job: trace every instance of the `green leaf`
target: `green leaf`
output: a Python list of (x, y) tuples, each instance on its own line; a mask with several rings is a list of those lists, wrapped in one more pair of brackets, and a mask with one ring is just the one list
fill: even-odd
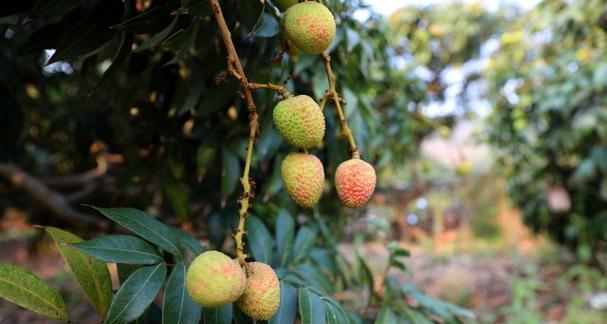
[(168, 25), (169, 25), (174, 18), (171, 16), (171, 12), (177, 8), (179, 4), (179, 0), (171, 0), (160, 6), (155, 6), (136, 16), (126, 20), (117, 25), (113, 26), (112, 28), (126, 31), (138, 34), (152, 34), (161, 31)]
[(20, 267), (8, 264), (0, 264), (0, 297), (5, 299), (22, 307), (26, 308), (46, 317), (54, 319), (64, 320), (68, 319), (67, 309), (65, 303), (57, 290), (53, 288), (43, 281), (28, 271)]
[(195, 324), (199, 322), (201, 317), (201, 309), (190, 297), (186, 290), (185, 283), (186, 266), (182, 263), (178, 263), (174, 268), (167, 282), (163, 303), (163, 315), (162, 322), (168, 324)]
[(181, 7), (181, 12), (200, 17), (204, 17), (208, 16), (212, 14), (212, 9), (208, 0), (188, 0), (186, 4)]
[(299, 230), (295, 239), (294, 245), (296, 248), (293, 254), (292, 263), (297, 263), (306, 259), (309, 255), (314, 245), (316, 239), (317, 231), (312, 229), (308, 227), (304, 227)]
[(299, 310), (302, 321), (303, 324), (317, 324), (326, 323), (326, 318), (322, 300), (316, 293), (312, 292), (308, 288), (304, 288), (299, 290)]
[(107, 313), (112, 297), (112, 289), (111, 278), (106, 263), (95, 259), (80, 251), (69, 246), (67, 244), (80, 242), (83, 240), (72, 233), (53, 227), (47, 227), (46, 230), (50, 235), (54, 241), (60, 253), (68, 265), (76, 280), (84, 292), (86, 296), (101, 316), (104, 317)]
[(103, 82), (111, 78), (118, 69), (125, 61), (129, 55), (131, 51), (132, 46), (134, 39), (132, 35), (124, 32), (121, 32), (119, 36), (119, 43), (113, 58), (111, 65), (104, 71), (102, 76), (95, 86), (92, 90), (88, 95), (90, 97), (97, 89)]
[(329, 278), (324, 274), (317, 268), (309, 264), (299, 264), (292, 272), (297, 275), (304, 280), (311, 286), (320, 290), (324, 293), (332, 291), (332, 284)]
[(254, 216), (249, 216), (246, 221), (247, 237), (248, 247), (252, 255), (256, 261), (262, 262), (267, 264), (271, 263), (273, 243), (274, 243), (270, 233), (263, 222), (258, 218)]
[(37, 18), (43, 18), (52, 16), (56, 15), (60, 15), (73, 9), (77, 7), (87, 0), (71, 0), (67, 1), (63, 0), (38, 0), (36, 4), (32, 10), (30, 16)]
[(138, 52), (146, 50), (154, 46), (159, 44), (169, 36), (173, 31), (178, 21), (180, 16), (175, 16), (170, 24), (160, 31), (144, 42), (138, 47), (136, 48), (135, 52)]
[(175, 234), (179, 241), (181, 247), (191, 252), (195, 255), (198, 255), (202, 253), (206, 250), (200, 243), (197, 239), (190, 234), (180, 229), (176, 228), (171, 228)]
[(224, 148), (222, 151), (222, 158), (221, 181), (221, 193), (223, 198), (230, 196), (235, 190), (239, 180), (241, 167), (240, 165), (238, 156), (228, 148)]
[(291, 253), (293, 246), (295, 227), (294, 221), (292, 217), (289, 213), (282, 209), (279, 213), (275, 226), (276, 240), (278, 260), (278, 266), (285, 266), (288, 259)]
[(124, 283), (133, 272), (142, 267), (141, 265), (135, 265), (119, 263), (116, 265), (118, 277), (120, 284), (124, 284)]
[(203, 308), (204, 322), (206, 324), (231, 324), (233, 316), (233, 304), (228, 304), (223, 306), (215, 308)]
[(179, 246), (179, 242), (171, 228), (142, 211), (132, 208), (102, 208), (91, 206), (107, 217), (146, 240), (155, 244), (166, 251), (181, 258), (181, 252)]
[(378, 324), (391, 323), (396, 323), (398, 322), (396, 316), (396, 315), (387, 305), (383, 305), (374, 323)]
[(186, 219), (188, 218), (189, 209), (189, 190), (188, 186), (184, 183), (176, 179), (170, 174), (166, 174), (163, 178), (163, 186), (175, 213), (179, 218)]
[(349, 321), (346, 316), (344, 312), (335, 305), (332, 303), (323, 298), (324, 308), (326, 315), (327, 319), (327, 323), (332, 324), (337, 324), (346, 323)]
[(105, 323), (111, 324), (122, 323), (126, 323), (134, 320), (141, 316), (152, 302), (160, 290), (164, 281), (166, 274), (166, 266), (161, 263), (151, 266), (144, 266), (132, 273), (120, 288), (112, 301)]
[[(91, 55), (102, 49), (115, 36), (116, 32), (107, 27), (119, 21), (122, 17), (123, 5), (121, 0), (110, 0), (108, 1), (102, 1), (95, 7), (82, 20), (63, 36), (53, 56), (49, 59), (48, 64), (58, 61), (86, 57)], [(121, 14), (116, 15), (117, 11)]]
[(279, 24), (277, 20), (271, 15), (264, 12), (263, 11), (250, 34), (253, 36), (267, 38), (276, 36), (280, 31)]
[(296, 318), (297, 310), (297, 290), (291, 285), (282, 281), (280, 283), (280, 301), (279, 308), (277, 312), (273, 317), (269, 319), (268, 323), (273, 324), (294, 323)]
[(96, 258), (111, 263), (138, 264), (154, 264), (164, 261), (156, 248), (147, 242), (137, 237), (126, 235), (108, 235), (87, 241), (73, 244), (70, 245)]

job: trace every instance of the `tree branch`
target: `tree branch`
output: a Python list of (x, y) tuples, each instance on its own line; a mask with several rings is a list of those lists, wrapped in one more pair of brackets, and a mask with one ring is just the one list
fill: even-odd
[(238, 79), (241, 85), (241, 89), (247, 102), (247, 106), (249, 113), (249, 133), (245, 166), (241, 179), (241, 183), (243, 187), (243, 194), (239, 200), (240, 204), (239, 219), (238, 227), (234, 234), (234, 238), (236, 246), (236, 256), (241, 265), (245, 265), (247, 256), (244, 252), (244, 246), (243, 237), (245, 233), (245, 224), (250, 204), (250, 200), (254, 195), (249, 177), (254, 144), (258, 129), (258, 117), (250, 86), (231, 38), (231, 34), (228, 28), (220, 6), (217, 0), (209, 0), (227, 52), (227, 69), (229, 74)]
[(108, 224), (95, 216), (77, 211), (70, 205), (68, 200), (62, 195), (50, 189), (41, 181), (31, 176), (15, 165), (0, 163), (0, 176), (7, 179), (14, 187), (21, 190), (30, 195), (31, 198), (36, 201), (61, 219), (66, 221), (77, 227), (84, 227), (84, 225), (93, 225), (99, 228), (104, 229), (108, 227)]
[(340, 97), (336, 89), (336, 78), (332, 70), (330, 62), (331, 60), (330, 56), (326, 50), (322, 54), (322, 58), (326, 73), (329, 85), (329, 88), (326, 93), (320, 104), (321, 109), (323, 109), (327, 101), (334, 101), (338, 114), (342, 130), (342, 134), (348, 141), (351, 153), (353, 158), (360, 158), (360, 151), (356, 144), (353, 134), (348, 125), (342, 105), (345, 105), (345, 101)]

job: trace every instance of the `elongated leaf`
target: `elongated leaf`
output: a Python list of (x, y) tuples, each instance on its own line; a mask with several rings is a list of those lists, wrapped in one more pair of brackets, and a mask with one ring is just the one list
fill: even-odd
[(278, 265), (283, 267), (286, 263), (291, 253), (293, 246), (295, 226), (294, 221), (291, 215), (284, 210), (280, 210), (275, 226), (276, 239), (278, 260)]
[(185, 283), (186, 266), (182, 263), (178, 263), (174, 268), (167, 282), (163, 303), (163, 313), (162, 322), (168, 324), (195, 324), (199, 322), (201, 317), (201, 309), (190, 297), (186, 290)]
[(37, 277), (28, 271), (20, 267), (8, 264), (0, 264), (0, 297), (5, 299), (20, 306), (52, 319), (67, 320), (68, 316), (65, 303), (57, 290), (53, 288)]
[(112, 301), (105, 323), (111, 324), (126, 323), (134, 320), (143, 314), (143, 313), (153, 301), (163, 284), (166, 274), (166, 266), (161, 263), (156, 265), (142, 267), (132, 273), (120, 288)]
[(233, 314), (233, 304), (228, 304), (223, 306), (215, 308), (203, 308), (204, 322), (206, 324), (229, 324), (232, 322)]
[(125, 32), (121, 32), (119, 37), (119, 44), (114, 55), (111, 65), (105, 70), (101, 78), (97, 83), (88, 96), (91, 96), (102, 83), (107, 80), (111, 78), (118, 69), (125, 61), (129, 55), (131, 51), (131, 49), (134, 39), (132, 35)]
[(173, 19), (170, 13), (177, 8), (179, 4), (179, 0), (171, 0), (160, 6), (155, 6), (136, 16), (126, 20), (117, 25), (116, 25), (111, 28), (132, 32), (136, 34), (150, 34), (158, 32), (170, 24)]
[(224, 148), (222, 151), (222, 160), (221, 183), (221, 191), (222, 197), (226, 197), (232, 194), (236, 188), (239, 178), (241, 169), (238, 157), (234, 152), (228, 148)]
[(297, 290), (291, 285), (282, 281), (280, 283), (281, 291), (279, 308), (277, 312), (268, 322), (269, 324), (273, 324), (294, 323), (297, 312)]
[(103, 208), (93, 207), (107, 217), (124, 227), (138, 235), (142, 238), (157, 245), (168, 252), (181, 258), (181, 253), (178, 240), (171, 228), (142, 211), (131, 208)]
[(397, 321), (396, 314), (386, 305), (384, 305), (381, 309), (374, 323), (378, 324), (391, 323), (397, 323)]
[(343, 313), (340, 312), (333, 304), (326, 302), (323, 303), (327, 319), (327, 323), (332, 324), (336, 324), (347, 323), (348, 320), (344, 317)]
[(319, 324), (326, 323), (326, 317), (322, 300), (321, 300), (320, 296), (306, 288), (304, 288), (299, 291), (299, 310), (302, 321), (303, 324)]
[(175, 228), (171, 228), (174, 232), (179, 241), (181, 247), (191, 252), (196, 256), (204, 252), (206, 250), (200, 243), (197, 239), (188, 233), (180, 229)]
[(86, 241), (70, 245), (96, 258), (106, 262), (132, 264), (154, 264), (164, 261), (156, 248), (147, 242), (137, 237), (126, 235), (108, 235)]
[(266, 38), (276, 36), (280, 31), (279, 24), (277, 20), (271, 15), (267, 13), (263, 12), (260, 16), (252, 31), (251, 32), (252, 36), (260, 37), (264, 37)]
[(308, 257), (314, 245), (316, 239), (317, 231), (308, 227), (302, 227), (298, 232), (294, 243), (296, 248), (293, 253), (292, 263), (297, 263), (303, 260)]
[[(109, 26), (119, 21), (122, 17), (123, 3), (119, 0), (107, 0), (101, 2), (86, 16), (82, 20), (63, 36), (61, 41), (58, 46), (56, 51), (49, 60), (49, 64), (60, 60), (64, 60), (85, 57), (95, 53), (112, 40), (117, 31), (109, 30)], [(122, 14), (116, 15), (117, 11)]]
[(258, 218), (254, 216), (249, 216), (246, 222), (248, 247), (256, 261), (262, 262), (267, 264), (271, 263), (273, 243), (272, 236), (262, 221)]
[(300, 264), (294, 269), (293, 273), (297, 274), (301, 278), (307, 282), (310, 285), (324, 293), (331, 292), (333, 286), (329, 278), (325, 274), (321, 273), (320, 269), (313, 266), (309, 264)]
[(116, 263), (117, 272), (119, 281), (121, 285), (127, 280), (130, 275), (138, 269), (142, 267), (142, 265), (135, 265), (118, 263), (117, 265)]
[(50, 235), (54, 241), (60, 253), (68, 265), (75, 278), (87, 297), (99, 314), (103, 317), (107, 314), (112, 296), (112, 289), (111, 278), (106, 263), (95, 259), (82, 252), (67, 245), (67, 244), (81, 242), (82, 239), (71, 233), (57, 228), (47, 227), (46, 230)]

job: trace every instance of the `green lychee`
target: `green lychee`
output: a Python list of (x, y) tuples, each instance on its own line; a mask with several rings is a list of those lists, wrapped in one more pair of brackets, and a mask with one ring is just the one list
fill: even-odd
[(366, 204), (374, 192), (376, 184), (376, 174), (374, 169), (369, 163), (357, 158), (355, 158), (341, 163), (336, 170), (335, 179), (335, 184), (338, 196), (344, 205), (351, 208), (359, 208)]
[(311, 98), (305, 95), (290, 97), (279, 102), (274, 109), (273, 116), (275, 127), (287, 142), (299, 148), (308, 149), (318, 146), (322, 141), (325, 131), (325, 121), (324, 116), (318, 104)]
[(299, 2), (299, 0), (275, 0), (274, 3), (279, 7), (281, 11), (285, 11), (289, 8), (293, 6)]
[(273, 269), (268, 265), (260, 262), (253, 262), (248, 264), (247, 269), (247, 284), (243, 294), (237, 301), (237, 305), (245, 314), (254, 319), (259, 320), (268, 320), (277, 312), (280, 302), (280, 284), (277, 276)]
[(284, 31), (290, 43), (299, 50), (306, 53), (315, 54), (321, 53), (330, 46), (335, 36), (336, 30), (336, 25), (334, 17), (327, 7), (320, 3), (311, 1), (306, 1), (292, 6), (285, 12), (283, 25)]
[(286, 189), (291, 198), (300, 206), (306, 208), (310, 208), (316, 205), (322, 193), (325, 179), (323, 166), (321, 162), (316, 156), (305, 153), (290, 153), (283, 161), (281, 167), (281, 176)]
[(196, 257), (188, 268), (185, 281), (187, 290), (192, 299), (203, 307), (218, 307), (236, 301), (242, 294), (246, 286), (246, 277), (245, 272), (237, 261), (218, 251), (207, 251)]

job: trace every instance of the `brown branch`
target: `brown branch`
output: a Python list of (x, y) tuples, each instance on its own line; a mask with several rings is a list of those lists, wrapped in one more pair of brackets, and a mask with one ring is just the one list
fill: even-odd
[(0, 176), (6, 179), (16, 188), (28, 194), (32, 199), (36, 201), (61, 219), (68, 222), (72, 225), (78, 227), (84, 227), (84, 225), (93, 225), (101, 229), (107, 228), (108, 224), (95, 216), (75, 210), (69, 203), (68, 199), (62, 195), (48, 188), (44, 183), (28, 174), (15, 165), (0, 163)]
[(336, 89), (336, 78), (333, 72), (330, 64), (331, 60), (330, 56), (326, 50), (322, 54), (323, 64), (326, 72), (329, 85), (330, 86), (320, 104), (322, 110), (324, 107), (327, 101), (331, 101), (335, 104), (338, 114), (343, 136), (347, 138), (350, 148), (352, 158), (360, 158), (360, 151), (356, 144), (353, 134), (348, 125), (342, 105), (345, 105), (345, 101), (340, 97)]
[(231, 34), (228, 28), (220, 6), (218, 0), (209, 0), (227, 52), (227, 69), (229, 74), (238, 79), (241, 85), (241, 89), (247, 102), (247, 108), (249, 112), (249, 132), (246, 161), (241, 180), (243, 188), (243, 194), (239, 201), (241, 206), (239, 213), (239, 220), (238, 227), (234, 234), (234, 238), (236, 246), (236, 255), (238, 260), (242, 265), (246, 264), (246, 260), (247, 256), (244, 252), (244, 246), (243, 237), (245, 234), (245, 224), (250, 204), (250, 200), (254, 195), (249, 177), (254, 144), (256, 136), (258, 132), (258, 117), (250, 86), (231, 38)]
[(251, 83), (250, 81), (249, 86), (250, 90), (262, 89), (266, 89), (275, 91), (284, 98), (287, 98), (292, 96), (288, 90), (283, 86), (275, 84), (269, 83)]

